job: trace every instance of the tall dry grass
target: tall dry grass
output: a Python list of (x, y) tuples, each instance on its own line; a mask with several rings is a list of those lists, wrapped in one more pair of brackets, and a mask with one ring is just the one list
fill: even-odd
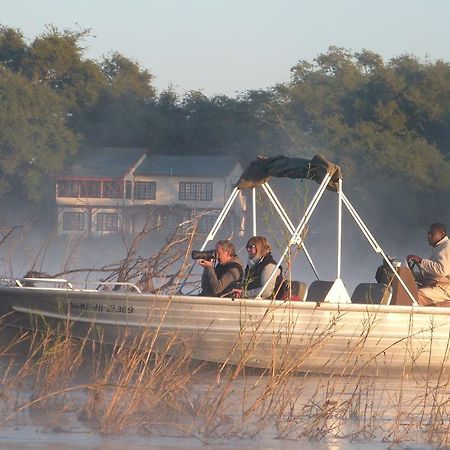
[[(357, 371), (320, 376), (301, 372), (301, 359), (309, 355), (296, 355), (286, 348), (284, 362), (266, 370), (250, 369), (245, 364), (258, 340), (258, 329), (252, 342), (247, 340), (241, 361), (236, 364), (206, 364), (191, 359), (196, 342), (183, 340), (175, 333), (165, 336), (162, 346), (154, 332), (146, 330), (132, 338), (126, 332), (113, 346), (71, 337), (70, 323), (56, 330), (50, 327), (44, 333), (19, 332), (16, 338), (0, 347), (0, 361), (2, 385), (0, 399), (0, 427), (31, 419), (34, 413), (51, 415), (52, 427), (69, 414), (75, 415), (80, 425), (95, 432), (107, 434), (127, 434), (189, 436), (210, 443), (218, 439), (280, 439), (291, 440), (341, 438), (356, 440), (384, 440), (392, 443), (405, 444), (411, 441), (429, 443), (443, 448), (449, 445), (450, 432), (449, 428), (450, 408), (448, 397), (450, 382), (447, 362), (438, 370), (431, 373), (409, 373), (408, 377), (371, 376)], [(333, 327), (321, 331), (312, 347), (333, 336)], [(278, 352), (278, 338), (274, 336), (274, 352)], [(234, 348), (243, 349), (238, 337)], [(356, 343), (354, 351), (359, 351), (360, 343)]]

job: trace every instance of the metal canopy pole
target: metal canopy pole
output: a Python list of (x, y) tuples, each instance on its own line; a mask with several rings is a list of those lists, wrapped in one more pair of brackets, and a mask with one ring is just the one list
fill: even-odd
[(203, 251), (209, 241), (213, 240), (218, 230), (222, 224), (231, 207), (239, 192), (239, 188), (235, 187), (232, 192), (227, 202), (224, 206), (219, 215), (217, 219), (205, 240), (200, 250)]
[(256, 297), (256, 299), (262, 299), (261, 294), (266, 288), (273, 279), (278, 268), (281, 264), (289, 250), (291, 245), (296, 244), (299, 238), (301, 240), (301, 236), (312, 214), (324, 192), (331, 178), (331, 174), (327, 173), (305, 212), (298, 226), (295, 230), (283, 254), (278, 262), (276, 267), (267, 281), (259, 293)]
[(252, 212), (253, 230), (253, 236), (256, 236), (257, 234), (256, 214), (256, 189), (254, 188), (252, 188), (252, 199), (253, 207)]
[[(262, 185), (262, 187), (282, 220), (290, 233), (293, 235), (295, 231), (295, 227), (284, 209), (278, 199), (270, 185), (267, 182)], [(321, 279), (320, 278), (308, 251), (307, 250), (302, 238), (300, 236), (299, 243), (297, 240), (296, 244), (301, 246), (310, 265), (318, 280)]]
[(418, 306), (419, 305), (409, 289), (399, 275), (389, 259), (375, 239), (366, 226), (351, 204), (347, 197), (342, 192), (342, 199), (345, 205), (353, 217), (363, 233), (366, 238), (376, 253), (380, 253), (385, 261), (396, 277), (412, 301), (414, 305)]
[(337, 248), (337, 279), (341, 278), (341, 266), (342, 244), (342, 179), (339, 178), (338, 183), (338, 225)]

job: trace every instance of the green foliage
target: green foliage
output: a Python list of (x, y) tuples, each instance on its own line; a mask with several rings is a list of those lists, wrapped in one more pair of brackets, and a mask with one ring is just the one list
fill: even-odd
[(450, 222), (450, 212), (441, 203), (447, 204), (450, 192), (450, 65), (444, 61), (421, 61), (413, 55), (402, 55), (385, 62), (381, 56), (367, 49), (354, 53), (334, 46), (311, 61), (299, 61), (291, 70), (291, 81), (265, 90), (248, 91), (233, 98), (221, 95), (209, 97), (198, 91), (191, 91), (179, 96), (170, 87), (158, 94), (152, 85), (153, 75), (134, 61), (116, 52), (98, 62), (84, 58), (83, 41), (90, 37), (90, 31), (59, 30), (49, 25), (44, 33), (27, 45), (20, 30), (0, 26), (0, 195), (15, 187), (36, 202), (43, 191), (43, 177), (63, 169), (65, 160), (75, 154), (78, 139), (91, 146), (147, 147), (154, 152), (178, 154), (230, 154), (241, 158), (244, 164), (260, 154), (269, 156), (283, 153), (293, 156), (310, 156), (319, 152), (342, 165), (347, 191), (354, 191), (364, 207), (372, 204), (376, 196), (385, 196), (385, 209), (394, 208), (395, 202), (402, 204), (400, 221), (426, 226), (429, 219)]
[(151, 84), (153, 76), (146, 70), (142, 69), (139, 64), (115, 52), (111, 57), (105, 59), (98, 64), (105, 84), (100, 91), (98, 99), (96, 103), (85, 116), (82, 132), (93, 145), (117, 146), (146, 146), (149, 123), (154, 102), (155, 91)]
[(20, 71), (24, 64), (24, 60), (27, 54), (27, 49), (23, 35), (19, 30), (8, 28), (4, 26), (0, 26), (0, 65), (3, 67), (16, 72)]
[(73, 131), (66, 127), (64, 110), (60, 100), (48, 87), (41, 85), (35, 85), (19, 75), (14, 74), (4, 69), (0, 69), (0, 185), (1, 193), (9, 192), (14, 188), (16, 193), (20, 192), (31, 201), (39, 201), (49, 185), (49, 178), (62, 170), (66, 156), (75, 153), (77, 146), (77, 138)]
[[(279, 93), (277, 115), (286, 130), (290, 129), (290, 136), (296, 136), (298, 148), (305, 147), (317, 149), (336, 162), (342, 164), (347, 189), (358, 194), (363, 199), (361, 209), (366, 208), (369, 214), (377, 197), (385, 199), (386, 211), (392, 210), (395, 204), (402, 206), (395, 220), (404, 224), (407, 220), (424, 227), (432, 219), (450, 221), (450, 214), (444, 207), (436, 205), (438, 201), (448, 202), (450, 190), (449, 131), (450, 104), (449, 100), (450, 80), (450, 66), (442, 61), (422, 63), (412, 55), (402, 55), (385, 64), (380, 56), (366, 50), (352, 55), (342, 49), (331, 47), (327, 54), (317, 56), (313, 64), (303, 61), (292, 69), (292, 81), (278, 88)], [(377, 209), (375, 214), (381, 214), (383, 209)]]
[(122, 55), (116, 52), (110, 57), (105, 59), (100, 63), (102, 72), (110, 88), (110, 94), (114, 97), (121, 97), (126, 94), (132, 94), (137, 97), (142, 98), (154, 98), (155, 91), (151, 84), (153, 77), (149, 71), (141, 69), (138, 63), (134, 62)]

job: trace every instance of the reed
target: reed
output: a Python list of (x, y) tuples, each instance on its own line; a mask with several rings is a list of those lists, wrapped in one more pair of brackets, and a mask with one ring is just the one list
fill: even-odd
[[(288, 348), (284, 349), (287, 356), (283, 364), (268, 370), (249, 369), (244, 366), (253, 345), (257, 345), (257, 329), (253, 341), (247, 342), (241, 363), (216, 365), (194, 362), (191, 357), (194, 342), (181, 341), (175, 333), (167, 337), (163, 346), (156, 347), (154, 333), (147, 331), (132, 339), (126, 334), (112, 346), (71, 337), (69, 326), (55, 330), (49, 329), (42, 333), (19, 333), (16, 338), (0, 349), (0, 361), (2, 369), (1, 414), (3, 426), (17, 420), (27, 411), (52, 411), (53, 424), (69, 413), (76, 414), (80, 423), (98, 433), (117, 434), (137, 433), (156, 435), (177, 435), (192, 436), (206, 443), (221, 439), (257, 439), (269, 434), (272, 438), (293, 440), (339, 438), (358, 440), (382, 439), (393, 443), (428, 442), (445, 448), (449, 442), (449, 408), (448, 393), (450, 382), (446, 363), (437, 373), (405, 377), (394, 384), (389, 377), (372, 377), (355, 372), (348, 375), (340, 373), (322, 377), (300, 372), (302, 355), (289, 354)], [(334, 332), (329, 328), (312, 345), (321, 345), (321, 340)], [(20, 355), (16, 348), (23, 347), (25, 342), (28, 346), (27, 353)], [(278, 352), (279, 339), (274, 335), (273, 352)], [(177, 357), (171, 354), (175, 346)]]

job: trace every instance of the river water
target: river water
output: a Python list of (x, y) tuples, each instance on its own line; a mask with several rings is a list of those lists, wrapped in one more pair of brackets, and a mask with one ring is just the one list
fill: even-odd
[[(236, 372), (234, 368), (223, 368), (212, 366), (192, 367), (192, 375), (162, 366), (158, 370), (163, 380), (145, 386), (153, 393), (141, 393), (139, 399), (144, 407), (133, 408), (129, 398), (135, 394), (136, 376), (125, 385), (124, 367), (133, 363), (119, 352), (114, 357), (125, 359), (112, 368), (108, 355), (89, 350), (79, 365), (71, 364), (77, 357), (81, 343), (72, 342), (59, 357), (55, 352), (66, 343), (40, 347), (38, 359), (29, 350), (38, 347), (31, 337), (19, 344), (7, 348), (14, 338), (12, 330), (0, 331), (0, 374), (2, 381), (0, 396), (0, 449), (122, 449), (195, 449), (200, 448), (233, 449), (371, 450), (392, 449), (423, 449), (450, 448), (449, 399), (449, 379), (393, 378), (320, 376), (309, 374), (292, 374), (281, 376), (254, 370)], [(161, 384), (174, 387), (172, 395), (159, 399)]]

